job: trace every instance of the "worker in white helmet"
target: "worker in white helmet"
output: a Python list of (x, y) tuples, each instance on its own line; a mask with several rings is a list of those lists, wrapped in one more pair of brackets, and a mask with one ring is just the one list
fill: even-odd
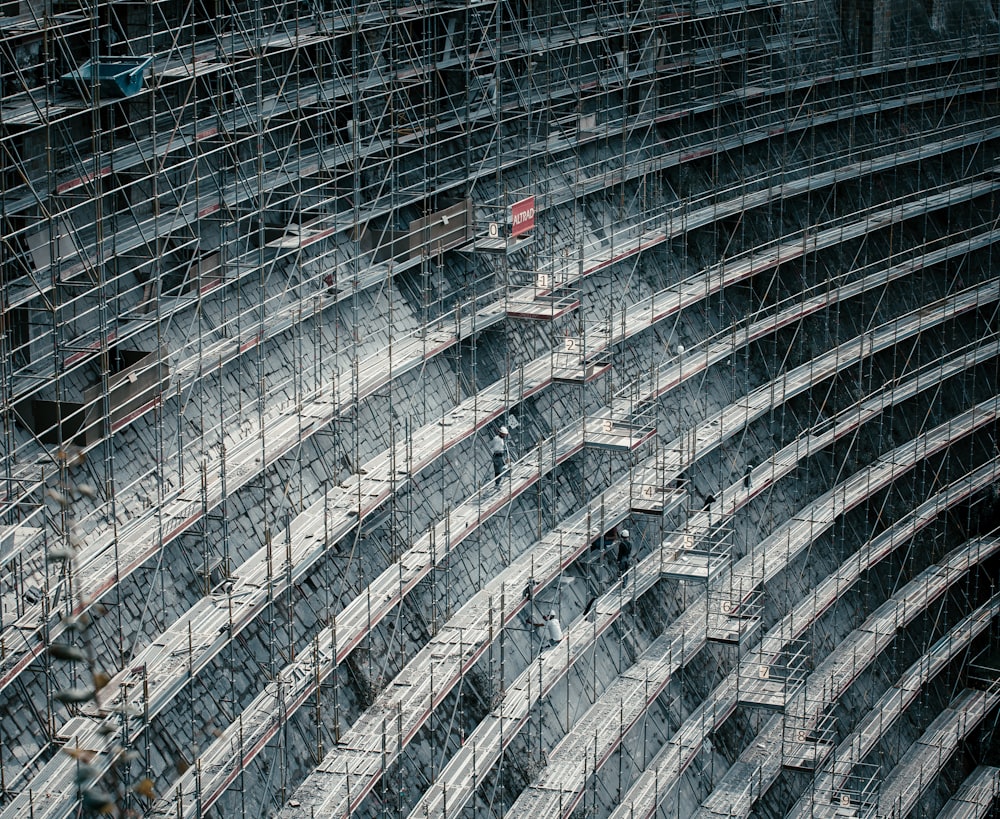
[(620, 575), (621, 584), (623, 589), (627, 583), (629, 572), (633, 564), (633, 556), (629, 530), (624, 528), (619, 531), (619, 536), (617, 556), (617, 563)]
[(507, 446), (507, 440), (510, 432), (506, 426), (501, 426), (496, 436), (492, 439), (491, 448), (491, 453), (494, 471), (495, 489), (499, 490), (502, 475), (506, 472), (510, 461), (509, 452)]
[[(563, 632), (560, 622), (556, 616), (555, 610), (550, 610), (547, 615), (543, 615), (540, 621), (531, 621), (529, 624), (535, 627), (539, 638), (543, 643), (543, 648), (555, 646), (563, 639)], [(545, 644), (546, 639), (549, 642)]]
[(630, 540), (630, 531), (626, 528), (622, 528), (618, 533), (617, 561), (620, 574), (624, 575), (631, 563), (632, 548)]

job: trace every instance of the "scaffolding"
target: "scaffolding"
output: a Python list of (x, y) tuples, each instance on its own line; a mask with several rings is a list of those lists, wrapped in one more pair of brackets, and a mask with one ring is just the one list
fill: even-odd
[(868, 713), (859, 720), (854, 731), (839, 745), (815, 780), (813, 786), (798, 801), (789, 815), (799, 817), (810, 815), (816, 803), (831, 804), (829, 795), (845, 783), (861, 779), (866, 781), (878, 773), (877, 766), (862, 762), (904, 711), (915, 702), (920, 693), (937, 676), (943, 673), (954, 659), (966, 651), (985, 633), (990, 634), (1000, 606), (1000, 600), (996, 596), (957, 624), (955, 628), (939, 640), (890, 687)]
[[(369, 594), (359, 596), (354, 615), (350, 609), (341, 613), (339, 634), (347, 649), (352, 647), (380, 621), (402, 597), (402, 593), (396, 595), (390, 590), (397, 585), (401, 590), (412, 588), (417, 578), (430, 569), (434, 561), (417, 564), (404, 557), (404, 562), (411, 567), (402, 577), (395, 569), (390, 569), (384, 576), (375, 581)], [(373, 486), (383, 488), (367, 497), (369, 493), (359, 491), (358, 497), (363, 498), (366, 505), (352, 509), (349, 505), (344, 507), (340, 514), (340, 522), (326, 522), (327, 532), (332, 531), (335, 537), (347, 531), (355, 517), (364, 518), (379, 501), (379, 496), (390, 476), (381, 474), (379, 470), (393, 462), (391, 458), (384, 457), (369, 465), (364, 471), (365, 477), (358, 480), (373, 482)], [(457, 411), (442, 422), (449, 429), (448, 433), (455, 440), (467, 435), (476, 424), (470, 416)], [(246, 715), (241, 725), (241, 732), (245, 740), (251, 723), (269, 729), (271, 724), (267, 717), (271, 694), (267, 693), (260, 704), (254, 706), (251, 710), (261, 709), (255, 716)], [(318, 510), (303, 516), (302, 522), (293, 524), (297, 532), (296, 538), (307, 545), (313, 543), (310, 527), (315, 531), (322, 518), (316, 516)], [(614, 525), (625, 512), (620, 499), (615, 502), (602, 503), (602, 509), (609, 509), (601, 515), (606, 527)], [(482, 510), (474, 526), (484, 522), (488, 516), (504, 505), (507, 497), (505, 493), (499, 496), (486, 494), (488, 504)], [(480, 410), (490, 418), (498, 417), (502, 407), (507, 405), (498, 391), (495, 408), (491, 410), (485, 403), (480, 403)], [(308, 668), (304, 668), (299, 671), (289, 670), (289, 678), (307, 683), (311, 678)], [(433, 458), (433, 452), (417, 452), (417, 461), (408, 471), (415, 472), (417, 468)], [(464, 539), (474, 534), (468, 522), (463, 527), (456, 516), (452, 524)], [(238, 594), (238, 587), (234, 587), (242, 608), (252, 611), (253, 598)], [(316, 650), (326, 654), (327, 636), (321, 634), (316, 637)], [(637, 471), (641, 474), (649, 474), (650, 469), (660, 469), (663, 460), (658, 456), (653, 459), (658, 466), (647, 465)], [(563, 440), (567, 452), (571, 452), (579, 446), (579, 441), (571, 437)], [(325, 665), (315, 673), (321, 680), (332, 667), (333, 660), (324, 660)], [(527, 475), (531, 481), (530, 463), (537, 461), (544, 464), (550, 463), (548, 458), (531, 456), (527, 459), (529, 471)], [(385, 602), (376, 610), (366, 601), (373, 596)], [(189, 666), (191, 665), (190, 654), (190, 640), (186, 636), (183, 628), (177, 632), (177, 641), (189, 640)], [(337, 513), (337, 503), (329, 500), (325, 502), (325, 509)], [(414, 559), (419, 555), (431, 556), (423, 546), (418, 546), (414, 553)], [(725, 526), (717, 527), (713, 530), (723, 538), (728, 537)], [(238, 617), (230, 623), (230, 630), (234, 631), (241, 626)], [(653, 396), (640, 394), (635, 398), (640, 404)], [(734, 425), (729, 431), (719, 431), (722, 436), (734, 433), (739, 427)], [(690, 460), (675, 465), (678, 471), (683, 470)], [(853, 359), (847, 358), (840, 361), (841, 366), (848, 366)], [(843, 434), (850, 431), (850, 425), (843, 425), (839, 428)], [(414, 448), (408, 443), (405, 447), (412, 457)], [(463, 432), (462, 420), (472, 425)], [(925, 378), (922, 383), (926, 386), (936, 382)], [(202, 796), (200, 804), (212, 801), (208, 797)], [(724, 411), (721, 418), (736, 417)], [(301, 695), (295, 694), (292, 701), (301, 701)], [(236, 573), (236, 578), (245, 574), (242, 570)], [(710, 420), (708, 426), (714, 426), (716, 421)], [(609, 518), (607, 514), (614, 514), (618, 518)], [(299, 550), (293, 547), (293, 556)], [(314, 652), (304, 655), (311, 658)], [(441, 551), (440, 558), (447, 552)], [(623, 490), (618, 488), (619, 493), (618, 498)], [(302, 570), (296, 566), (295, 572)], [(897, 389), (902, 395), (906, 392)], [(681, 540), (681, 549), (685, 541)], [(417, 438), (424, 437), (417, 433)], [(232, 603), (227, 603), (232, 610)], [(399, 458), (403, 457), (402, 449)]]
[[(456, 814), (608, 812), (667, 753), (653, 790), (715, 760), (709, 740), (743, 707), (784, 712), (766, 739), (780, 763), (824, 777), (834, 761), (831, 714), (847, 687), (813, 690), (806, 625), (908, 538), (916, 544), (887, 588), (900, 588), (942, 560), (935, 538), (987, 519), (995, 465), (1000, 163), (1000, 42), (992, 9), (944, 0), (929, 13), (897, 3), (687, 2), (669, 8), (643, 1), (323, 0), (0, 0), (0, 816), (56, 819), (93, 812), (177, 816)], [(801, 555), (824, 538), (843, 540), (859, 515), (871, 515), (865, 553), (824, 585), (809, 576)], [(892, 783), (937, 776), (929, 757), (913, 756), (877, 794), (901, 810), (913, 800)], [(995, 691), (969, 681), (951, 717), (987, 723)], [(995, 796), (982, 772), (954, 797), (953, 814), (977, 815)], [(765, 798), (770, 767), (749, 762), (740, 802)], [(834, 795), (872, 806), (872, 789), (850, 781)], [(986, 593), (972, 577), (957, 591), (973, 611)], [(857, 591), (864, 619), (882, 610), (877, 590)], [(714, 693), (690, 677), (702, 671), (735, 683)], [(806, 612), (792, 629), (764, 631), (788, 611)], [(812, 587), (814, 608), (794, 605)], [(904, 475), (922, 489), (905, 498)]]
[[(864, 667), (874, 660), (900, 627), (910, 623), (965, 573), (943, 570), (950, 566), (971, 568), (1000, 549), (1000, 542), (993, 539), (985, 543), (972, 542), (954, 551), (943, 566), (933, 566), (895, 595), (860, 628), (840, 644), (824, 661), (818, 671), (824, 679), (832, 671), (840, 686), (847, 687), (856, 681)], [(779, 717), (751, 746), (715, 787), (702, 807), (702, 816), (716, 815), (721, 808), (735, 816), (748, 816), (754, 803), (761, 798), (782, 770), (782, 721)], [(687, 749), (699, 747), (706, 741), (708, 732), (717, 729), (741, 700), (741, 682), (758, 676), (762, 666), (758, 657), (751, 657), (718, 686), (703, 704), (703, 713), (694, 714), (685, 724), (688, 742), (693, 734), (698, 740)], [(822, 614), (824, 607), (814, 605), (807, 599), (799, 606), (808, 612), (804, 618), (788, 617), (772, 629), (760, 644), (769, 648), (769, 657), (775, 657), (777, 649), (792, 649), (787, 655), (791, 660), (782, 676), (795, 681), (793, 695), (800, 693), (804, 680), (801, 670), (804, 663), (795, 647), (802, 644), (793, 632), (789, 643), (782, 634), (795, 622), (797, 634)], [(839, 790), (845, 784), (853, 795), (854, 767), (848, 766), (844, 775), (816, 782), (808, 809), (838, 815), (836, 811), (843, 805)], [(789, 689), (787, 685), (776, 688), (767, 685), (772, 667), (769, 663), (765, 686), (751, 686), (750, 704), (783, 709), (789, 701), (780, 695)], [(618, 814), (627, 809), (646, 814), (659, 803), (648, 804), (649, 798), (658, 799), (641, 780), (646, 792), (638, 785), (629, 793)], [(655, 761), (657, 792), (665, 774), (679, 780), (686, 764), (661, 752), (662, 758)], [(985, 619), (987, 625), (995, 617), (997, 599), (995, 595), (992, 601), (963, 622), (955, 634), (961, 639), (962, 632), (978, 620)], [(867, 782), (876, 778), (878, 771), (865, 775), (866, 767), (857, 768)], [(894, 621), (895, 628), (887, 628), (882, 623), (887, 617)], [(671, 754), (683, 754), (684, 750), (668, 745)], [(712, 722), (706, 722), (706, 714), (712, 714)]]
[[(565, 664), (539, 661), (537, 669), (529, 665), (519, 679), (518, 699), (510, 712), (501, 706), (491, 719), (481, 724), (443, 772), (440, 788), (435, 787), (419, 802), (411, 815), (442, 814), (445, 809), (460, 810), (502, 751), (514, 738), (527, 719), (527, 709), (559, 680), (592, 640), (605, 631), (620, 614), (622, 602), (617, 592), (610, 592), (605, 606), (600, 600), (592, 609), (593, 616), (581, 618), (569, 631)], [(725, 721), (739, 703), (740, 680), (758, 675), (761, 664), (751, 659), (742, 662), (739, 671), (732, 674), (687, 722), (689, 732), (673, 739), (667, 747), (672, 752), (654, 766), (658, 794), (661, 772), (680, 777), (704, 742), (706, 734)], [(812, 615), (788, 618), (769, 632), (767, 644), (770, 657), (783, 653), (791, 646), (790, 661), (784, 666), (783, 683), (778, 694), (795, 693), (802, 684), (805, 656), (797, 635), (828, 607), (808, 597), (805, 604)], [(695, 640), (689, 632), (695, 619), (700, 613), (696, 607), (689, 607), (667, 636), (668, 663), (654, 654), (649, 659), (657, 663), (660, 675), (676, 672), (682, 658), (691, 656), (705, 644), (705, 639)], [(548, 810), (570, 811), (579, 797), (579, 782), (564, 771), (552, 780), (559, 788), (548, 787)], [(657, 555), (653, 554), (631, 572), (632, 582), (625, 587), (633, 597), (649, 588), (655, 580), (658, 564)], [(793, 549), (801, 553), (821, 532), (811, 529), (799, 542), (783, 548), (783, 539), (776, 539), (778, 553), (770, 570), (776, 573), (794, 558)], [(849, 482), (860, 499), (878, 488), (870, 479), (879, 467), (874, 464), (869, 473), (857, 476)], [(633, 689), (637, 684), (657, 692), (667, 681), (661, 677), (653, 679), (641, 674), (631, 678)], [(927, 574), (931, 582), (956, 582), (962, 576), (955, 572), (940, 572), (934, 566)], [(604, 742), (619, 740), (621, 735), (605, 719), (603, 730)], [(979, 560), (988, 556), (981, 548), (959, 549), (958, 560), (967, 560), (969, 551)], [(733, 574), (751, 567), (755, 561), (750, 555), (734, 567)], [(613, 688), (612, 703), (624, 708), (625, 694)], [(925, 583), (915, 583), (903, 590), (901, 595), (912, 594), (914, 586), (922, 593)], [(307, 780), (306, 794), (323, 794), (324, 787), (310, 786)], [(911, 617), (923, 610), (921, 606), (901, 606)], [(526, 808), (537, 814), (542, 803), (535, 797)], [(924, 446), (905, 445), (900, 451), (924, 452)], [(845, 504), (851, 503), (846, 493), (831, 492), (831, 497), (842, 497)], [(840, 589), (831, 584), (826, 589), (832, 600)], [(952, 434), (956, 431), (948, 425), (935, 433)], [(317, 808), (302, 801), (303, 811)], [(772, 693), (766, 704), (774, 704), (776, 696)], [(990, 548), (995, 550), (1000, 543), (994, 539)], [(584, 645), (577, 643), (569, 653), (574, 637)], [(501, 747), (494, 745), (499, 731)], [(573, 760), (579, 759), (574, 751), (570, 750)], [(731, 803), (732, 793), (723, 796)], [(594, 746), (601, 744), (599, 737), (594, 740)], [(989, 474), (996, 475), (994, 463)], [(851, 645), (843, 650), (849, 655)], [(538, 676), (533, 690), (531, 684)]]
[[(684, 528), (664, 543), (679, 544), (678, 548), (670, 550), (661, 545), (661, 576), (676, 580), (702, 580), (710, 584), (732, 560), (733, 534), (730, 520), (713, 524), (710, 519), (703, 522), (689, 515)], [(731, 606), (725, 613), (721, 602), (715, 609), (722, 614), (738, 616)], [(709, 599), (710, 610), (713, 601)]]
[(975, 770), (962, 784), (949, 800), (939, 815), (944, 819), (981, 819), (987, 815), (1000, 794), (1000, 778), (998, 778), (998, 769), (988, 766), (978, 766)]
[(786, 641), (777, 651), (768, 651), (761, 648), (752, 651), (741, 665), (737, 683), (738, 702), (743, 705), (751, 705), (766, 709), (784, 711), (789, 702), (802, 686), (808, 673), (809, 646), (804, 640), (796, 638)]
[(832, 706), (821, 700), (812, 703), (807, 695), (799, 698), (797, 708), (786, 708), (782, 725), (782, 735), (781, 758), (783, 766), (794, 770), (814, 771), (823, 764), (836, 745), (836, 720)]
[(815, 791), (814, 800), (810, 807), (811, 815), (821, 817), (855, 816), (859, 819), (869, 819), (877, 815), (880, 778), (880, 772), (877, 765), (861, 765), (835, 787)]

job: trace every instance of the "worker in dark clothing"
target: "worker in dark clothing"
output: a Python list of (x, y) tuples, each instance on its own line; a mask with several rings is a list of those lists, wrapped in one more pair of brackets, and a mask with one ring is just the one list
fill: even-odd
[(629, 530), (624, 528), (619, 531), (617, 554), (617, 560), (619, 571), (622, 576), (626, 573), (631, 563), (632, 548), (629, 538)]
[(509, 435), (509, 429), (505, 426), (501, 426), (497, 435), (493, 438), (491, 446), (491, 453), (494, 471), (495, 489), (499, 491), (501, 477), (506, 472), (509, 465), (509, 453), (507, 447), (507, 439)]
[(753, 468), (751, 464), (747, 464), (744, 476), (743, 482), (745, 487), (750, 488), (752, 485), (752, 476)]

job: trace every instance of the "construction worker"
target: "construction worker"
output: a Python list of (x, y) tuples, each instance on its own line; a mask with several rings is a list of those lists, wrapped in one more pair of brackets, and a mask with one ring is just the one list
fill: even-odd
[[(563, 632), (559, 621), (554, 610), (550, 610), (548, 614), (542, 616), (541, 621), (531, 621), (530, 624), (536, 628), (539, 637), (543, 643), (543, 648), (555, 646), (563, 639)], [(546, 639), (548, 640), (548, 644), (544, 645)]]
[(618, 539), (617, 560), (619, 571), (622, 576), (627, 572), (631, 562), (632, 547), (629, 539), (630, 533), (628, 529), (622, 528), (618, 534)]
[(491, 453), (494, 471), (495, 482), (494, 486), (496, 490), (500, 490), (500, 481), (502, 476), (507, 470), (510, 461), (509, 454), (507, 447), (507, 439), (509, 435), (509, 429), (505, 426), (501, 426), (496, 436), (492, 439), (491, 448)]
[(546, 633), (550, 642), (550, 646), (555, 646), (562, 640), (563, 636), (561, 625), (556, 615), (554, 610), (550, 610), (549, 614), (545, 617)]

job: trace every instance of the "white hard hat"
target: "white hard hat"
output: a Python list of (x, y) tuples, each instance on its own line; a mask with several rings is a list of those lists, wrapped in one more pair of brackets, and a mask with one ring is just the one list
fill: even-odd
[(509, 434), (509, 429), (505, 426), (501, 426), (499, 430), (499, 434), (502, 436), (505, 436)]
[(630, 533), (628, 529), (623, 529), (619, 531), (622, 538), (628, 538)]
[(553, 618), (557, 615), (556, 614), (554, 610), (550, 610), (550, 611), (548, 615), (549, 618)]

